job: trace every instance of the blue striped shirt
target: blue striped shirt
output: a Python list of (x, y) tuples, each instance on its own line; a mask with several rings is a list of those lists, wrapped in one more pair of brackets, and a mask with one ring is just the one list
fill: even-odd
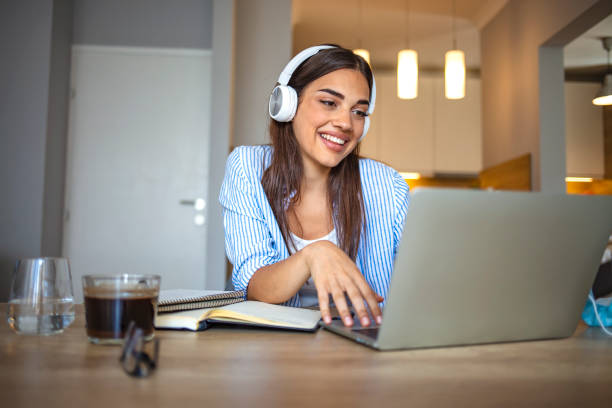
[[(272, 153), (272, 146), (242, 146), (236, 148), (228, 157), (224, 180), (221, 188), (219, 200), (223, 208), (226, 253), (233, 266), (232, 281), (236, 290), (246, 290), (252, 276), (260, 268), (286, 259), (290, 254), (261, 183), (263, 172), (270, 164)], [(384, 297), (386, 302), (393, 265), (397, 249), (402, 233), (409, 202), (408, 186), (397, 172), (384, 164), (368, 159), (360, 159), (359, 163), (366, 222), (365, 239), (361, 238), (356, 260), (356, 265), (374, 291)], [(294, 306), (301, 306), (298, 293), (284, 304)]]

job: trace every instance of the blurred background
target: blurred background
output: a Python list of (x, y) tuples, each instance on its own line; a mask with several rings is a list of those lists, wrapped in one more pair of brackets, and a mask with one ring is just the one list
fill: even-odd
[[(351, 49), (367, 49), (379, 90), (371, 130), (361, 147), (362, 155), (385, 162), (404, 174), (409, 185), (601, 194), (612, 194), (612, 114), (609, 106), (593, 105), (594, 96), (606, 90), (604, 77), (610, 72), (605, 37), (612, 37), (612, 3), (608, 0), (192, 0), (27, 0), (0, 3), (0, 184), (0, 302), (7, 299), (13, 266), (17, 258), (37, 256), (67, 256), (71, 261), (76, 297), (80, 301), (80, 276), (91, 273), (161, 273), (163, 288), (224, 288), (227, 275), (221, 209), (217, 201), (227, 155), (235, 145), (268, 143), (267, 99), (280, 72), (291, 57), (306, 46), (333, 42)], [(412, 49), (417, 57), (416, 98), (400, 99), (397, 88), (398, 51)], [(445, 54), (450, 50), (462, 51), (464, 58), (464, 94), (451, 100), (446, 96)]]

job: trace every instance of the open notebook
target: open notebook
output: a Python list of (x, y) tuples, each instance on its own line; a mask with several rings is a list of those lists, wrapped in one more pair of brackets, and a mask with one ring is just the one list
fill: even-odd
[(320, 312), (316, 310), (305, 309), (271, 304), (257, 301), (245, 301), (220, 307), (158, 314), (155, 320), (156, 329), (179, 329), (196, 331), (205, 330), (212, 323), (221, 323), (285, 329), (307, 331), (315, 331), (318, 327), (318, 323), (320, 319)]

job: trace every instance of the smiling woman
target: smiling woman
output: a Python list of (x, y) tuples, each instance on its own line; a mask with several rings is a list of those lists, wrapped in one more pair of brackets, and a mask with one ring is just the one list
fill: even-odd
[(323, 319), (328, 323), (331, 319), (329, 307), (330, 295), (347, 327), (353, 324), (347, 300), (352, 304), (362, 325), (369, 326), (371, 317), (378, 324), (383, 319), (379, 303), (384, 302), (388, 289), (396, 248), (399, 242), (408, 205), (408, 187), (399, 174), (383, 164), (359, 157), (359, 143), (366, 134), (375, 102), (375, 82), (369, 65), (352, 51), (336, 46), (319, 46), (304, 50), (290, 61), (281, 74), (270, 100), (270, 133), (272, 146), (239, 147), (229, 156), (220, 197), (223, 206), (227, 254), (234, 267), (232, 279), (236, 289), (246, 290), (249, 299), (300, 306), (319, 305)]

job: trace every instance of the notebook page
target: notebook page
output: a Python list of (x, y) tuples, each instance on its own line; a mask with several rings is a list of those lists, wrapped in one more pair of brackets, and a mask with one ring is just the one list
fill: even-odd
[(314, 327), (320, 319), (320, 312), (316, 310), (305, 309), (271, 304), (255, 301), (244, 301), (246, 302), (237, 303), (221, 307), (220, 309), (231, 311), (240, 314), (248, 316), (254, 316), (258, 318), (276, 322), (281, 325), (284, 324), (302, 327)]

